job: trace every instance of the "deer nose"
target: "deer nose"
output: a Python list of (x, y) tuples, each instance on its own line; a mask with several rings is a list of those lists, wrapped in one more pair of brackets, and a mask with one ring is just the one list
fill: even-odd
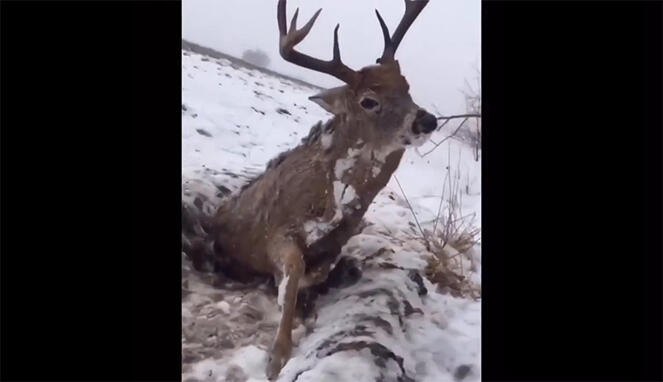
[(433, 131), (437, 126), (437, 118), (433, 115), (427, 112), (423, 109), (419, 109), (416, 116), (415, 123), (412, 130), (416, 133), (420, 131), (427, 134)]

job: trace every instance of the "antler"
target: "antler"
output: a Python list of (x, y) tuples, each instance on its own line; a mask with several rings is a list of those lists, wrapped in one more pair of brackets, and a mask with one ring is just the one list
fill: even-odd
[(379, 12), (375, 11), (379, 21), (383, 34), (385, 45), (382, 57), (376, 60), (377, 63), (382, 63), (394, 60), (395, 53), (402, 39), (409, 28), (419, 14), (427, 4), (429, 0), (405, 0), (405, 12), (399, 24), (394, 33), (390, 38), (389, 31)]
[(340, 58), (340, 51), (338, 43), (338, 23), (334, 30), (334, 36), (333, 57), (331, 61), (326, 61), (320, 60), (294, 50), (294, 46), (303, 40), (309, 32), (322, 9), (319, 9), (307, 23), (299, 30), (296, 29), (296, 24), (298, 13), (298, 8), (293, 17), (290, 25), (290, 29), (286, 32), (286, 0), (278, 0), (277, 16), (280, 35), (280, 55), (287, 61), (306, 68), (331, 75), (352, 86), (359, 81), (358, 73), (343, 64)]

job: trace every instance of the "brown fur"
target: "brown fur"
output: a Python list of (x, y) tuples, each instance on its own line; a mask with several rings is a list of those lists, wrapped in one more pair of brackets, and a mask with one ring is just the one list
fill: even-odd
[[(408, 85), (396, 66), (372, 66), (361, 71), (366, 87), (333, 89), (330, 96), (323, 94), (325, 105), (337, 114), (325, 124), (317, 124), (299, 146), (273, 159), (263, 174), (246, 185), (241, 192), (220, 206), (214, 218), (213, 237), (219, 255), (233, 259), (235, 266), (247, 273), (274, 275), (277, 284), (286, 276), (283, 316), (274, 344), (268, 374), (274, 378), (291, 353), (290, 334), (298, 290), (325, 280), (343, 246), (356, 231), (361, 219), (377, 193), (386, 185), (397, 168), (405, 148), (399, 137), (416, 122), (414, 118), (408, 125), (406, 118), (418, 109), (407, 92)], [(358, 101), (365, 93), (380, 99), (382, 109), (379, 116), (363, 111)], [(320, 238), (307, 241), (306, 223), (314, 221), (329, 225)], [(343, 187), (350, 186), (357, 197), (338, 207), (334, 183)], [(342, 211), (340, 219), (333, 221), (339, 207)], [(339, 166), (343, 161), (347, 161), (347, 166)]]

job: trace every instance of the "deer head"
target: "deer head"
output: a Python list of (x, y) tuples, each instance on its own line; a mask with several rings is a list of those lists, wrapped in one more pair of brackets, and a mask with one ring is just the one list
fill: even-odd
[(384, 38), (384, 49), (381, 57), (375, 61), (379, 64), (365, 67), (357, 72), (341, 62), (338, 38), (338, 24), (334, 30), (333, 58), (329, 61), (320, 60), (297, 51), (293, 48), (306, 37), (320, 13), (321, 8), (299, 31), (296, 26), (298, 10), (294, 14), (288, 30), (286, 26), (286, 0), (279, 0), (277, 13), (280, 36), (280, 54), (287, 61), (306, 68), (331, 75), (343, 81), (346, 85), (324, 91), (309, 98), (329, 112), (348, 121), (345, 125), (355, 129), (353, 135), (365, 142), (369, 142), (375, 147), (403, 148), (410, 145), (421, 145), (437, 126), (436, 118), (414, 103), (409, 93), (409, 85), (401, 73), (399, 63), (394, 57), (397, 49), (405, 34), (415, 19), (426, 5), (429, 0), (405, 0), (405, 14), (391, 37), (388, 28), (377, 9), (376, 13)]

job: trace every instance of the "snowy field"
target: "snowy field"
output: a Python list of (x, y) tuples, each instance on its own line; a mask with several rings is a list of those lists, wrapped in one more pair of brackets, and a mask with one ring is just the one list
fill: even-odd
[[(342, 255), (355, 259), (361, 270), (361, 278), (354, 284), (331, 289), (314, 303), (316, 320), (297, 327), (293, 333), (294, 347), (292, 357), (282, 370), (278, 381), (480, 381), (481, 339), (481, 302), (477, 299), (455, 297), (423, 277), (427, 261), (434, 254), (429, 252), (410, 210), (393, 176), (391, 182), (377, 197), (365, 216), (368, 226), (344, 246)], [(183, 200), (190, 204), (195, 195), (206, 194), (205, 208), (212, 210), (226, 193), (238, 191), (242, 184), (263, 170), (267, 162), (279, 153), (297, 145), (315, 123), (329, 119), (331, 115), (306, 98), (321, 90), (225, 61), (182, 50), (182, 156)], [(194, 272), (183, 255), (182, 348), (184, 381), (265, 381), (266, 356), (280, 317), (274, 291), (267, 285), (233, 290), (214, 286), (211, 276)], [(424, 230), (432, 231), (437, 211), (448, 207), (440, 201), (447, 172), (456, 177), (462, 193), (462, 215), (476, 215), (473, 225), (480, 229), (481, 182), (480, 161), (475, 161), (471, 147), (450, 138), (429, 155), (422, 157), (413, 149), (407, 150), (396, 175)], [(481, 245), (474, 245), (467, 258), (459, 257), (468, 279), (480, 287)], [(450, 131), (435, 132), (432, 139), (440, 142)], [(423, 154), (433, 146), (428, 143), (417, 150)]]

